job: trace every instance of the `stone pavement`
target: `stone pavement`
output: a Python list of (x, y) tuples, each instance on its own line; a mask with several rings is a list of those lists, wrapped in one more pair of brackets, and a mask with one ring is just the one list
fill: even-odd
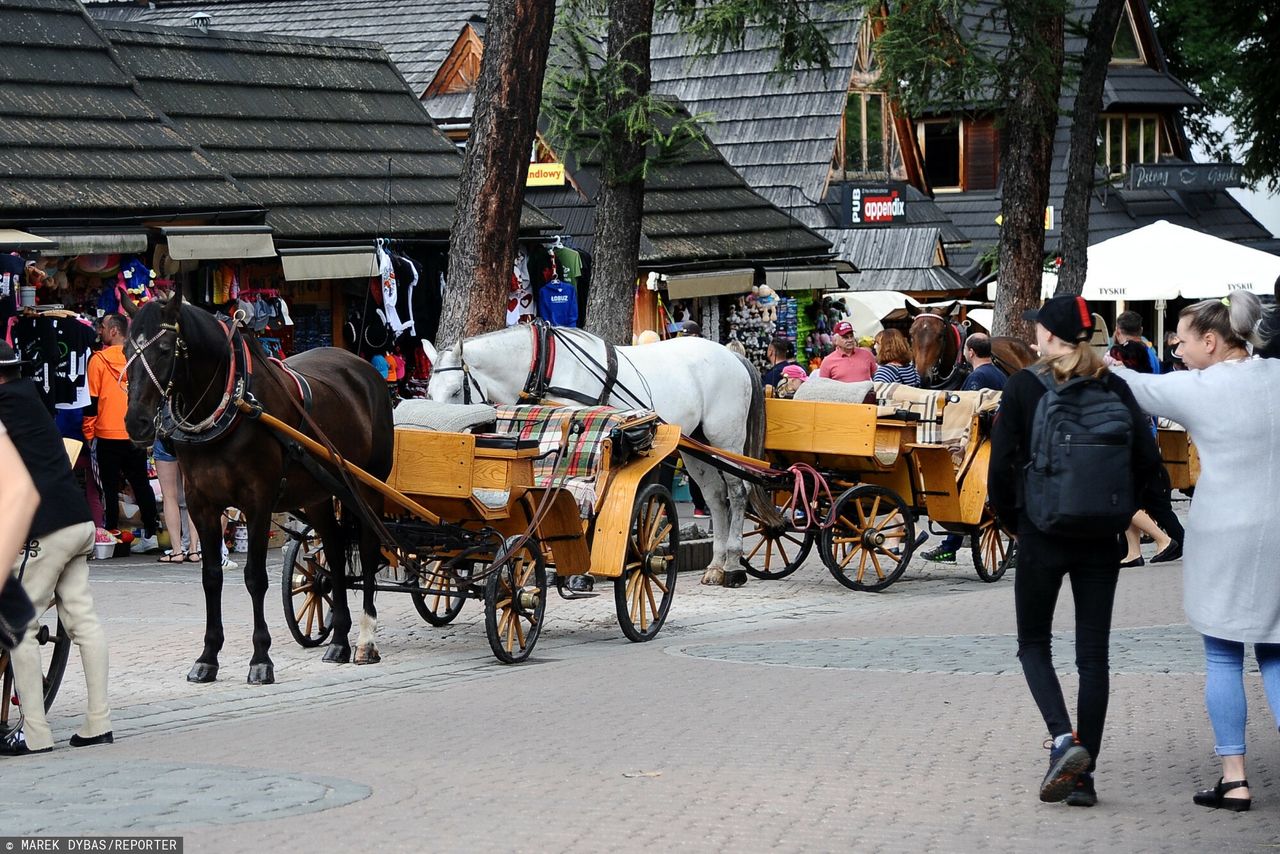
[[(611, 597), (548, 603), (548, 621), (530, 663), (506, 668), (491, 659), (475, 602), (445, 630), (425, 626), (406, 597), (379, 596), (381, 664), (365, 667), (324, 665), (319, 650), (298, 649), (282, 627), (277, 576), (267, 598), (278, 684), (256, 687), (243, 684), (250, 650), (248, 600), (236, 572), (228, 573), (224, 597), (228, 639), (219, 683), (197, 687), (183, 680), (203, 636), (203, 606), (197, 570), (138, 558), (95, 566), (94, 587), (111, 645), (116, 745), (1, 762), (0, 833), (178, 832), (190, 851), (315, 851), (342, 845), (382, 851), (881, 851), (1039, 851), (1054, 844), (1099, 851), (1275, 850), (1280, 833), (1280, 743), (1255, 676), (1250, 677), (1253, 813), (1234, 815), (1193, 808), (1191, 790), (1216, 778), (1196, 637), (1182, 621), (1178, 564), (1124, 571), (1117, 605), (1111, 716), (1099, 773), (1100, 806), (1091, 810), (1039, 804), (1035, 792), (1045, 764), (1044, 731), (1014, 658), (1012, 578), (983, 585), (963, 557), (956, 567), (912, 566), (903, 580), (882, 594), (858, 594), (836, 585), (815, 557), (790, 579), (729, 590), (705, 588), (683, 575), (668, 625), (654, 642), (635, 646), (620, 637)], [(51, 720), (58, 739), (70, 737), (83, 701), (82, 677), (74, 654)], [(1070, 629), (1070, 597), (1064, 595), (1058, 626)], [(1056, 650), (1061, 661), (1070, 661), (1068, 630)]]

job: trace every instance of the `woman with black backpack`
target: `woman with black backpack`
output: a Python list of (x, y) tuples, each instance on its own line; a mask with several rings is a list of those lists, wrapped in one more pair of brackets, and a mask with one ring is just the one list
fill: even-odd
[[(1015, 600), (1019, 656), (1028, 685), (1049, 730), (1050, 764), (1040, 788), (1040, 800), (1092, 807), (1097, 799), (1092, 775), (1100, 748), (1109, 695), (1109, 636), (1114, 596), (1124, 550), (1120, 536), (1127, 527), (1143, 490), (1157, 478), (1161, 458), (1144, 416), (1125, 383), (1111, 373), (1090, 344), (1094, 317), (1082, 297), (1055, 297), (1025, 317), (1034, 322), (1041, 361), (1013, 375), (1007, 383), (993, 430), (988, 489), (993, 512), (1018, 539), (1018, 567), (1015, 578)], [(1070, 576), (1076, 615), (1076, 659), (1079, 676), (1078, 735), (1074, 731), (1051, 655), (1052, 621), (1063, 576)]]

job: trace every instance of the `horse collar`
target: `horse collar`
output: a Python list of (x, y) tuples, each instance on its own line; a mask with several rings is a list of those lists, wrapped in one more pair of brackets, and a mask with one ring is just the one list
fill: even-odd
[(199, 422), (193, 424), (177, 412), (172, 395), (166, 394), (159, 418), (159, 432), (177, 444), (192, 445), (210, 443), (222, 437), (237, 425), (240, 417), (239, 403), (251, 397), (252, 361), (247, 341), (239, 330), (219, 319), (219, 323), (227, 334), (230, 362), (227, 372), (227, 381), (221, 398), (213, 413)]

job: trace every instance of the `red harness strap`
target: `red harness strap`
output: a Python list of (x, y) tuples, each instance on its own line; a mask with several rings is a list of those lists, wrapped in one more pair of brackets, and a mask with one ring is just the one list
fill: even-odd
[(283, 360), (273, 357), (267, 359), (278, 367), (292, 380), (300, 401), (305, 401), (306, 396), (303, 387), (302, 382), (298, 374), (286, 365)]

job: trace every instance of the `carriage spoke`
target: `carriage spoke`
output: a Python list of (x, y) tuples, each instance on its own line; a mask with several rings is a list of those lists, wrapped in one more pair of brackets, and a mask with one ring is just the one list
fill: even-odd
[(660, 589), (665, 596), (669, 591), (663, 580), (656, 575), (651, 577), (652, 583)]
[(755, 557), (762, 547), (766, 546), (770, 541), (767, 539), (762, 537), (759, 541), (746, 557), (749, 560)]
[(858, 546), (854, 546), (847, 551), (840, 563), (842, 569), (847, 567), (855, 555), (861, 552), (865, 554), (865, 550)]
[(869, 556), (878, 577), (881, 581), (885, 576), (883, 570), (880, 564), (876, 551), (870, 551)]
[(655, 600), (653, 593), (653, 585), (646, 582), (645, 591), (649, 601), (651, 611), (656, 618), (659, 612), (659, 608)]
[(862, 583), (865, 573), (867, 558), (867, 551), (864, 549), (860, 549), (861, 557), (859, 563), (859, 567), (856, 576), (857, 583)]
[(519, 646), (522, 650), (526, 645), (525, 635), (522, 624), (522, 619), (517, 615), (512, 615), (516, 618), (513, 621), (519, 643)]

